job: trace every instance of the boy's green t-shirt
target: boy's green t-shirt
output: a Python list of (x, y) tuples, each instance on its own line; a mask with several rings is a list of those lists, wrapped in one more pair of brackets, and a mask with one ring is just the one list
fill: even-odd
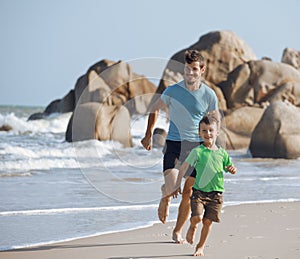
[(225, 166), (229, 166), (232, 165), (231, 159), (226, 151), (221, 147), (217, 150), (211, 150), (207, 148), (203, 145), (200, 145), (192, 150), (188, 156), (185, 161), (196, 169), (196, 177), (195, 182), (193, 188), (200, 190), (204, 192), (218, 191), (223, 192), (224, 190), (224, 179), (223, 172), (226, 171)]

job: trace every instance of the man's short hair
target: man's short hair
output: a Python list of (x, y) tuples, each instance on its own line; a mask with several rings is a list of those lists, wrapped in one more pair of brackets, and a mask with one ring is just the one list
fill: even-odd
[(205, 61), (203, 56), (201, 55), (200, 51), (196, 50), (192, 50), (192, 49), (190, 50), (186, 50), (185, 53), (185, 62), (189, 64), (193, 63), (194, 62), (199, 62), (200, 64), (200, 68), (201, 68), (205, 65)]

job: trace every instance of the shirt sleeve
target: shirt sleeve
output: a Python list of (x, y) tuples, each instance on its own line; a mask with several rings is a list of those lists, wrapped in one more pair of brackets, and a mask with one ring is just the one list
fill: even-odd
[(230, 157), (226, 151), (224, 149), (223, 163), (223, 167), (226, 172), (228, 171), (224, 168), (227, 166), (229, 166), (233, 165), (233, 164)]
[(187, 157), (185, 161), (186, 162), (192, 167), (195, 167), (197, 160), (197, 151), (194, 149), (192, 149), (192, 150), (188, 156)]
[(210, 99), (209, 107), (209, 111), (219, 110), (218, 109), (218, 100), (216, 95), (214, 91), (212, 89), (211, 101)]
[(197, 173), (195, 168), (190, 166), (190, 170), (191, 172), (190, 176), (194, 178), (196, 178)]
[(160, 97), (163, 102), (167, 105), (170, 105), (170, 98), (171, 100), (170, 96), (170, 92), (169, 94), (170, 90), (169, 88), (170, 87), (166, 88), (163, 92)]

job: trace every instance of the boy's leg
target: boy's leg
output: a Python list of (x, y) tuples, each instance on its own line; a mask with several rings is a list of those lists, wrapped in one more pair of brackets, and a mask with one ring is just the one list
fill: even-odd
[(195, 233), (197, 229), (198, 224), (201, 222), (201, 216), (192, 216), (190, 220), (190, 226), (187, 233), (186, 238), (187, 242), (191, 244), (193, 244), (194, 241)]
[(177, 219), (175, 227), (173, 231), (173, 240), (177, 243), (183, 243), (184, 240), (181, 236), (181, 232), (184, 225), (190, 214), (190, 198), (192, 194), (192, 187), (195, 181), (195, 177), (188, 177), (185, 182), (184, 187), (182, 194), (182, 199), (179, 206)]
[(211, 230), (212, 225), (212, 221), (210, 219), (204, 218), (203, 217), (203, 222), (202, 220), (203, 226), (201, 232), (200, 240), (196, 247), (196, 252), (195, 250), (194, 256), (204, 256), (204, 249), (205, 243), (209, 234)]
[(196, 247), (196, 252), (195, 250), (194, 256), (203, 256), (204, 254), (204, 249), (205, 243), (209, 234), (211, 230), (212, 224), (212, 222), (220, 222), (221, 211), (223, 200), (223, 198), (222, 193), (217, 193), (217, 192), (213, 194), (208, 194), (204, 195), (206, 201), (205, 204), (205, 210), (202, 222), (203, 226), (201, 232), (200, 240)]

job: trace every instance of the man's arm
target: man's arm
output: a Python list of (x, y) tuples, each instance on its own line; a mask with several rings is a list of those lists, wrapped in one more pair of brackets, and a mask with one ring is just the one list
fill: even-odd
[(146, 132), (144, 137), (141, 141), (141, 142), (143, 146), (146, 150), (151, 150), (152, 148), (152, 138), (153, 130), (155, 123), (157, 120), (159, 112), (159, 110), (166, 106), (163, 101), (159, 98), (155, 103), (149, 115), (148, 120)]
[(219, 110), (212, 110), (208, 112), (209, 115), (213, 115), (220, 123), (221, 116)]
[(220, 130), (221, 126), (221, 116), (219, 110), (213, 110), (208, 112), (209, 115), (213, 115), (218, 121), (218, 130)]

